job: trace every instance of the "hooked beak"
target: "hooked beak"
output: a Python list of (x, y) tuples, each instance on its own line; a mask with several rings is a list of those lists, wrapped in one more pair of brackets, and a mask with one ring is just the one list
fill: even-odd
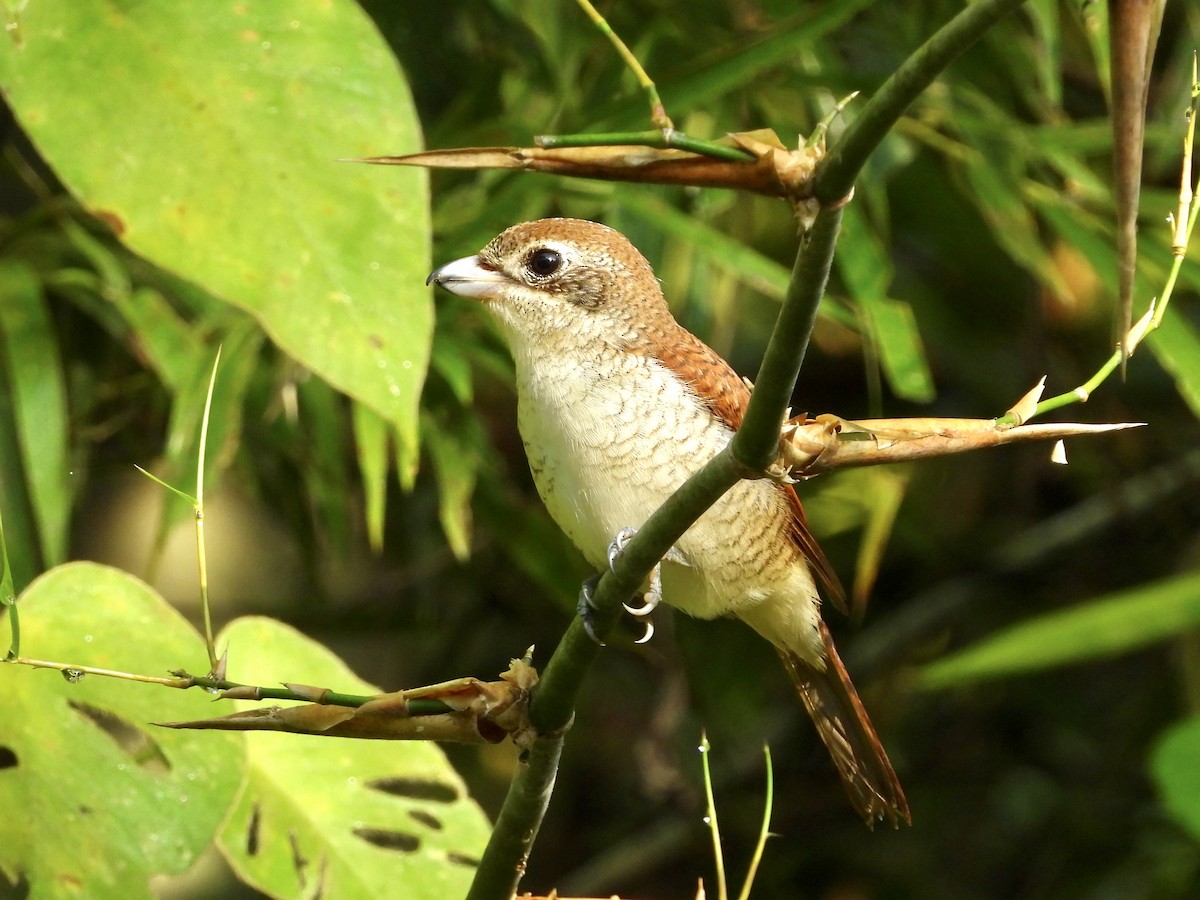
[(458, 295), (483, 300), (496, 299), (504, 285), (510, 283), (510, 279), (501, 273), (482, 264), (478, 255), (459, 259), (446, 264), (435, 270), (428, 276), (426, 284), (436, 284)]

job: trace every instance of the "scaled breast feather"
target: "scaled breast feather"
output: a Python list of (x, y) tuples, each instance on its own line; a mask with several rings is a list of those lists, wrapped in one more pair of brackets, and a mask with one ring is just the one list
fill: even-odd
[[(717, 353), (681, 326), (656, 334), (652, 352), (661, 362), (676, 373), (708, 408), (733, 431), (740, 427), (750, 395), (745, 383)], [(783, 493), (793, 513), (792, 539), (808, 561), (813, 572), (825, 590), (830, 601), (843, 613), (848, 612), (845, 592), (826, 555), (809, 530), (801, 501), (792, 486), (777, 482), (776, 487)]]

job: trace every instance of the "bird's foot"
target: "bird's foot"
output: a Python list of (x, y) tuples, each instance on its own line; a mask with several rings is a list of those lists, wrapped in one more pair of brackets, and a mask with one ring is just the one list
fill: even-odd
[(577, 603), (577, 611), (585, 631), (589, 638), (599, 646), (605, 646), (605, 642), (596, 634), (594, 626), (594, 615), (596, 608), (593, 601), (595, 589), (601, 577), (601, 573), (597, 573), (584, 581), (581, 587)]
[[(650, 572), (648, 589), (642, 596), (642, 605), (622, 604), (627, 613), (640, 619), (649, 616), (662, 601), (661, 560)], [(618, 532), (608, 549), (607, 557), (611, 569), (620, 553), (636, 533), (636, 529), (626, 526)], [(677, 548), (671, 547), (664, 559), (685, 566), (689, 565), (686, 559)], [(635, 643), (644, 643), (650, 640), (654, 631), (653, 625), (647, 618), (644, 623), (646, 632)]]
[[(600, 638), (595, 629), (595, 613), (594, 594), (601, 577), (602, 573), (597, 573), (583, 582), (577, 603), (577, 611), (586, 634), (599, 646), (606, 646), (605, 642)], [(643, 621), (644, 633), (634, 642), (639, 644), (648, 642), (654, 633), (654, 625), (648, 620)], [(644, 612), (637, 613), (644, 616), (652, 610), (652, 606)], [(630, 606), (624, 606), (629, 611)]]

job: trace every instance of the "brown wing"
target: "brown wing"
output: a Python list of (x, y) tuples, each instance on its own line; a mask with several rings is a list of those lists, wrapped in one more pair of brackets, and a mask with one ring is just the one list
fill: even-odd
[[(744, 382), (721, 356), (681, 326), (661, 335), (661, 339), (654, 342), (653, 353), (667, 366), (677, 373), (709, 408), (733, 431), (740, 427), (751, 394)], [(812, 570), (836, 608), (844, 614), (848, 614), (845, 591), (825, 554), (808, 528), (804, 511), (799, 497), (790, 485), (778, 484), (793, 512), (792, 539), (807, 559)]]

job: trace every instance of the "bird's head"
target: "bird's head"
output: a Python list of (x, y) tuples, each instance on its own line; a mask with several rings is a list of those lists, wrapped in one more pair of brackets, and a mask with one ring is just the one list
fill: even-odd
[(599, 340), (613, 346), (628, 346), (647, 339), (647, 333), (669, 320), (673, 325), (658, 282), (647, 260), (622, 234), (602, 224), (576, 219), (553, 218), (518, 224), (501, 233), (475, 256), (453, 261), (434, 271), (427, 279), (454, 293), (482, 301), (499, 322), (515, 351), (530, 345), (586, 347)]

